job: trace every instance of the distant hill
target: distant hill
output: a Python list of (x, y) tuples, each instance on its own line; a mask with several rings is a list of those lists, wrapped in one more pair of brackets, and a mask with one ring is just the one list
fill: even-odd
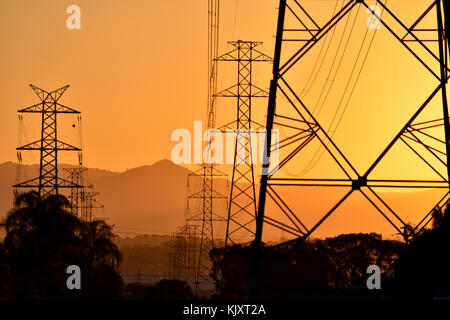
[[(12, 207), (13, 193), (12, 185), (16, 183), (16, 172), (17, 164), (12, 162), (6, 162), (1, 164), (0, 165), (0, 218), (4, 217), (6, 212)], [(90, 168), (89, 171), (89, 180), (94, 184), (103, 179), (119, 174), (119, 173), (101, 169)], [(23, 165), (21, 171), (22, 177), (21, 181), (37, 177), (39, 173), (39, 165)], [(67, 172), (64, 172), (64, 168), (74, 167), (71, 165), (61, 164), (59, 168), (60, 174), (62, 177), (67, 176)]]
[[(163, 233), (175, 231), (176, 227), (182, 225), (185, 213), (186, 195), (186, 186), (189, 170), (174, 164), (168, 160), (162, 160), (150, 166), (144, 166), (128, 170), (118, 175), (111, 176), (97, 181), (95, 188), (100, 194), (97, 199), (105, 206), (104, 214), (116, 225), (126, 228), (131, 227), (138, 228), (135, 232), (139, 232), (139, 228), (147, 229), (154, 233)], [(142, 229), (141, 233), (147, 233)]]
[[(186, 199), (186, 186), (189, 170), (174, 164), (168, 160), (163, 160), (151, 165), (134, 168), (121, 173), (89, 168), (88, 173), (88, 180), (95, 186), (95, 190), (99, 192), (98, 201), (106, 208), (98, 210), (97, 214), (106, 218), (118, 228), (123, 226), (123, 230), (132, 233), (149, 233), (153, 230), (157, 233), (168, 233), (174, 230), (183, 223)], [(12, 186), (15, 182), (16, 172), (16, 164), (11, 162), (0, 164), (0, 217), (3, 217), (12, 204)], [(39, 165), (24, 165), (22, 169), (22, 180), (38, 176)], [(67, 176), (63, 169), (74, 166), (60, 164), (60, 176)]]
[[(89, 169), (88, 178), (99, 193), (98, 200), (105, 207), (97, 212), (98, 216), (107, 218), (109, 222), (115, 225), (115, 230), (120, 231), (122, 236), (137, 234), (169, 234), (184, 223), (187, 191), (186, 187), (189, 170), (168, 160), (162, 160), (150, 165), (131, 169), (120, 173), (99, 169)], [(335, 235), (341, 233), (364, 232), (376, 232), (391, 236), (395, 231), (358, 191), (314, 233), (318, 237)], [(309, 228), (323, 216), (343, 195), (344, 190), (337, 190), (333, 188), (286, 188), (282, 191), (275, 188), (278, 192), (284, 192), (283, 199)], [(407, 222), (418, 222), (437, 202), (443, 191), (426, 191), (410, 193), (380, 193), (384, 200)], [(0, 163), (0, 218), (4, 217), (12, 202), (12, 186), (15, 182), (16, 166), (13, 162)], [(266, 214), (288, 221), (276, 207), (268, 198)], [(24, 166), (25, 178), (31, 178), (38, 175), (38, 165)], [(266, 225), (264, 232), (271, 235), (272, 239), (289, 236)], [(225, 193), (227, 181), (219, 178), (215, 183), (218, 191)], [(61, 169), (70, 166), (60, 165)]]

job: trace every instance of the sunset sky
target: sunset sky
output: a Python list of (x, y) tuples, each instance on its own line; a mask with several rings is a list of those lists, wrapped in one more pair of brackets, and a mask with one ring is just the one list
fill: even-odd
[[(0, 162), (15, 161), (18, 133), (17, 110), (39, 102), (38, 98), (29, 87), (30, 83), (47, 90), (53, 90), (68, 84), (70, 88), (59, 102), (82, 111), (83, 121), (84, 165), (91, 167), (120, 171), (170, 158), (175, 142), (169, 140), (174, 129), (185, 128), (193, 132), (194, 120), (206, 120), (207, 76), (207, 1), (99, 0), (56, 1), (52, 0), (1, 0), (0, 5), (0, 34), (2, 49), (0, 62), (2, 97), (2, 111), (0, 119)], [(286, 78), (361, 174), (365, 171), (415, 111), (438, 85), (437, 81), (382, 25), (380, 29), (367, 29), (367, 21), (371, 15), (361, 6), (347, 16), (287, 74)], [(273, 57), (278, 0), (222, 0), (220, 15), (220, 54), (232, 49), (226, 41), (241, 39), (264, 42), (258, 49)], [(331, 160), (315, 140), (300, 155), (284, 167), (280, 174), (288, 177), (343, 178)], [(404, 146), (398, 144), (374, 172), (373, 178), (397, 178), (436, 179), (436, 175)], [(387, 0), (388, 7), (409, 27), (429, 5), (429, 1)], [(319, 25), (323, 25), (347, 1), (317, 0), (300, 1)], [(59, 138), (71, 144), (77, 144), (76, 116), (61, 115), (58, 129)], [(236, 114), (236, 100), (221, 98), (217, 105), (217, 126), (233, 121)], [(218, 90), (232, 86), (236, 80), (236, 64), (223, 62), (218, 66)], [(23, 144), (39, 139), (40, 120), (38, 115), (28, 114), (24, 116)], [(271, 63), (254, 65), (253, 84), (267, 90), (271, 76)], [(69, 30), (66, 26), (66, 8), (73, 3), (81, 7), (81, 30)], [(441, 97), (437, 96), (427, 111), (418, 121), (442, 118)], [(253, 116), (259, 122), (264, 124), (268, 99), (258, 99), (253, 106)], [(435, 204), (437, 195), (423, 201), (423, 208), (417, 208), (419, 218)], [(279, 95), (277, 113), (294, 116), (283, 98)], [(23, 152), (24, 163), (39, 163), (39, 152)], [(299, 47), (297, 42), (284, 43), (282, 60)], [(68, 153), (60, 156), (60, 161), (75, 164), (77, 155)], [(438, 73), (438, 65), (422, 51), (418, 53)], [(420, 27), (434, 26), (435, 16), (433, 11)], [(330, 208), (323, 192), (318, 190), (322, 203), (316, 209)], [(287, 14), (286, 27), (299, 28), (292, 16)], [(344, 212), (355, 215), (364, 209), (339, 209), (338, 215)], [(390, 19), (385, 21), (402, 36), (399, 26)], [(366, 220), (367, 230), (371, 232), (374, 222)], [(436, 130), (433, 134), (442, 139), (443, 130)], [(436, 44), (426, 43), (436, 53)], [(229, 173), (232, 165), (220, 169)], [(282, 129), (280, 134), (286, 136), (290, 131)], [(354, 216), (349, 216), (342, 221), (354, 220)], [(428, 38), (429, 34), (421, 33), (422, 38)], [(346, 224), (341, 231), (349, 231)]]
[[(0, 161), (14, 161), (17, 142), (17, 109), (39, 102), (27, 84), (31, 83), (50, 91), (66, 84), (71, 86), (60, 102), (82, 111), (85, 160), (87, 166), (119, 171), (169, 158), (174, 142), (170, 142), (170, 134), (177, 128), (193, 129), (193, 120), (205, 120), (207, 79), (207, 1), (91, 0), (76, 0), (81, 9), (81, 30), (66, 29), (67, 8), (74, 1), (31, 0), (5, 0), (0, 3), (0, 36), (2, 40), (1, 78), (2, 102)], [(405, 122), (437, 85), (436, 81), (383, 27), (378, 30), (354, 93), (334, 137), (345, 153), (363, 170), (371, 163)], [(350, 24), (356, 22), (333, 86), (318, 118), (324, 127), (328, 128), (350, 74), (367, 28), (366, 23), (369, 15), (362, 6), (356, 17), (356, 11), (340, 23), (334, 35), (329, 35), (322, 44), (318, 44), (288, 77), (304, 95), (304, 100), (312, 109), (322, 103), (317, 101), (330, 73), (335, 52), (339, 62), (344, 45), (339, 43), (342, 33), (344, 44), (349, 34)], [(265, 42), (259, 49), (272, 57), (278, 0), (222, 0), (220, 16), (220, 53), (229, 51), (226, 41), (239, 39)], [(428, 1), (388, 0), (389, 7), (410, 25), (428, 5)], [(301, 1), (320, 24), (325, 22), (345, 1), (310, 1)], [(221, 99), (218, 103), (217, 125), (228, 123), (235, 115), (235, 101)], [(38, 115), (26, 115), (23, 143), (39, 138), (40, 121)], [(236, 65), (222, 63), (219, 67), (219, 89), (234, 85)], [(61, 116), (60, 136), (70, 143), (76, 143), (76, 129), (71, 128), (75, 118)], [(271, 64), (255, 66), (254, 81), (260, 87), (268, 89)], [(418, 166), (405, 164), (402, 150), (387, 172), (397, 172), (400, 166), (406, 172)], [(255, 118), (263, 123), (267, 105), (267, 100), (258, 100), (254, 106)], [(322, 67), (311, 87), (310, 75), (317, 60)], [(39, 155), (28, 152), (23, 155), (25, 163), (36, 163)], [(365, 55), (374, 30), (369, 30), (361, 55)], [(65, 155), (60, 160), (74, 163), (75, 155)], [(302, 171), (304, 164), (297, 162), (291, 172)], [(319, 164), (315, 167), (322, 172), (330, 166)], [(357, 63), (356, 74), (361, 67), (361, 58)], [(284, 46), (287, 53), (292, 44)], [(293, 22), (288, 16), (287, 25)], [(440, 110), (436, 109), (435, 113), (438, 118)], [(434, 104), (438, 108), (440, 99)], [(338, 113), (340, 117), (344, 103)]]
[[(49, 91), (67, 84), (71, 86), (60, 102), (82, 111), (86, 165), (119, 171), (169, 158), (174, 143), (169, 140), (173, 129), (184, 128), (193, 130), (193, 120), (204, 120), (206, 115), (207, 73), (207, 2), (198, 0), (153, 1), (143, 0), (123, 1), (114, 0), (44, 1), (7, 0), (0, 2), (0, 36), (2, 40), (1, 81), (3, 95), (2, 101), (0, 161), (15, 161), (15, 149), (17, 145), (17, 109), (39, 102), (28, 84), (32, 83)], [(221, 51), (227, 50), (226, 41), (241, 38), (265, 42), (264, 49), (270, 54), (272, 50), (276, 11), (274, 1), (223, 1), (221, 16)], [(75, 2), (81, 9), (81, 30), (67, 30), (66, 25), (66, 8)], [(38, 139), (39, 116), (30, 114), (24, 122), (29, 139)], [(71, 127), (72, 119), (70, 115), (67, 126), (60, 126), (61, 135), (67, 135), (67, 142), (74, 142), (75, 132)], [(39, 155), (24, 154), (24, 162), (37, 161)], [(224, 66), (221, 74), (234, 70), (232, 65)], [(75, 161), (75, 155), (67, 156), (67, 161)], [(233, 85), (230, 81), (223, 86)]]

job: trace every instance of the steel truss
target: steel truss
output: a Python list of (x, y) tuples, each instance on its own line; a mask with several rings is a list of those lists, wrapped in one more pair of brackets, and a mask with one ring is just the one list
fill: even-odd
[(81, 186), (79, 187), (74, 187), (70, 188), (70, 192), (69, 199), (71, 203), (71, 213), (76, 216), (88, 222), (92, 221), (94, 217), (93, 210), (103, 208), (103, 205), (97, 203), (96, 197), (99, 193), (94, 191), (94, 186), (86, 181), (86, 177), (85, 176), (89, 168), (83, 167), (80, 165), (79, 167), (71, 168), (65, 168), (63, 169), (69, 173), (69, 178), (71, 182), (74, 186)]
[(196, 265), (198, 250), (198, 241), (199, 235), (197, 232), (197, 225), (185, 225), (180, 227), (178, 231), (172, 234), (170, 243), (169, 262), (169, 279), (179, 279), (191, 284), (195, 284), (196, 270)]
[[(197, 171), (189, 173), (188, 178), (188, 189), (192, 185), (197, 184), (192, 180), (200, 181), (200, 188), (197, 190), (188, 190), (188, 200), (187, 204), (188, 213), (186, 221), (186, 225), (197, 225), (200, 230), (200, 236), (198, 250), (198, 255), (196, 256), (195, 269), (196, 271), (194, 285), (197, 293), (201, 282), (209, 282), (214, 285), (213, 279), (209, 276), (211, 268), (211, 261), (209, 255), (211, 250), (215, 248), (215, 232), (217, 224), (225, 220), (217, 213), (214, 205), (217, 200), (225, 200), (227, 196), (215, 190), (214, 181), (215, 177), (226, 177), (226, 175), (220, 171), (212, 164), (203, 163)], [(191, 202), (198, 205), (194, 209), (190, 211)]]
[[(321, 27), (297, 0), (280, 0), (273, 68), (273, 77), (271, 81), (266, 126), (266, 141), (272, 141), (271, 136), (275, 116), (284, 120), (290, 120), (291, 128), (298, 128), (299, 132), (295, 137), (299, 145), (280, 162), (279, 169), (300, 153), (303, 148), (313, 140), (318, 140), (346, 176), (344, 179), (325, 179), (277, 178), (277, 172), (269, 172), (269, 164), (264, 164), (261, 179), (256, 234), (254, 243), (255, 253), (251, 291), (251, 297), (256, 298), (257, 289), (261, 284), (259, 265), (262, 251), (262, 237), (264, 224), (272, 225), (290, 234), (296, 238), (268, 248), (290, 245), (290, 253), (306, 239), (355, 191), (359, 191), (368, 201), (403, 237), (405, 241), (418, 234), (428, 225), (432, 218), (433, 207), (417, 225), (409, 226), (377, 193), (376, 188), (394, 188), (445, 189), (448, 193), (438, 202), (437, 207), (442, 207), (449, 200), (450, 162), (450, 126), (447, 101), (446, 86), (448, 79), (448, 42), (449, 4), (445, 1), (435, 0), (411, 27), (407, 27), (382, 1), (376, 1), (388, 18), (378, 17), (364, 0), (349, 1), (327, 22)], [(437, 80), (436, 87), (365, 172), (359, 173), (315, 118), (286, 77), (295, 65), (334, 28), (347, 15), (358, 5), (366, 7), (405, 49)], [(274, 186), (342, 187), (347, 189), (345, 195), (311, 227), (307, 228), (301, 221), (299, 215), (294, 212), (274, 189)], [(372, 179), (370, 175), (380, 162), (397, 142), (403, 143), (430, 168), (440, 177), (433, 180), (408, 180)], [(442, 97), (443, 118), (419, 122), (417, 118), (429, 104), (440, 92)], [(265, 214), (265, 205), (267, 196), (273, 200), (292, 224), (288, 226)], [(275, 112), (278, 92), (284, 97), (297, 116), (289, 117)], [(437, 18), (436, 28), (419, 30), (418, 25), (432, 10), (436, 10)], [(285, 41), (300, 43), (294, 53), (282, 58), (282, 46)], [(444, 127), (445, 141), (438, 139), (428, 132), (431, 128)], [(285, 18), (289, 13), (299, 25), (298, 29), (285, 29)], [(433, 32), (437, 35), (436, 39), (423, 39), (417, 35), (417, 31)], [(430, 42), (437, 42), (439, 54), (434, 53), (425, 43)], [(427, 161), (424, 152), (439, 162), (439, 168)], [(402, 35), (386, 22), (387, 18), (393, 21), (396, 29), (402, 30)], [(411, 46), (411, 42), (419, 46), (424, 53), (420, 54)], [(266, 147), (265, 156), (270, 158), (271, 148)], [(293, 32), (302, 35), (296, 39), (290, 36)], [(426, 150), (419, 152), (418, 145)], [(284, 141), (288, 141), (294, 137), (289, 137)], [(438, 65), (439, 72), (434, 71)], [(272, 269), (265, 277), (271, 275)], [(440, 173), (444, 169), (446, 174)]]
[[(432, 219), (433, 207), (416, 226), (409, 226), (400, 217), (380, 196), (374, 189), (379, 188), (436, 188), (449, 189), (450, 169), (448, 165), (450, 156), (449, 148), (450, 130), (446, 90), (446, 84), (448, 80), (448, 33), (444, 32), (444, 16), (448, 16), (448, 7), (444, 1), (445, 14), (442, 10), (441, 1), (435, 1), (409, 29), (381, 1), (377, 1), (387, 15), (391, 18), (402, 28), (404, 35), (398, 34), (386, 23), (385, 19), (377, 16), (380, 22), (439, 82), (436, 87), (368, 169), (363, 173), (359, 173), (315, 118), (295, 90), (286, 79), (286, 75), (299, 60), (304, 56), (357, 5), (362, 5), (376, 15), (364, 1), (349, 1), (323, 26), (318, 25), (297, 0), (280, 0), (273, 70), (273, 77), (271, 81), (266, 128), (266, 145), (270, 140), (275, 116), (295, 121), (300, 132), (299, 145), (286, 157), (280, 162), (279, 169), (293, 158), (313, 139), (317, 139), (347, 178), (343, 179), (323, 179), (277, 178), (277, 172), (269, 172), (269, 165), (264, 163), (261, 181), (256, 234), (254, 243), (255, 251), (254, 268), (252, 283), (251, 297), (255, 299), (257, 287), (261, 285), (259, 277), (259, 262), (261, 257), (263, 224), (269, 224), (295, 236), (295, 238), (272, 247), (290, 245), (290, 253), (306, 239), (354, 192), (359, 191), (374, 207), (407, 241), (422, 231)], [(324, 187), (330, 186), (347, 188), (345, 195), (311, 227), (307, 228), (301, 221), (299, 216), (292, 210), (275, 190), (273, 186), (301, 186)], [(400, 141), (404, 143), (429, 167), (438, 173), (439, 179), (433, 180), (409, 180), (371, 179), (370, 175), (393, 146)], [(437, 32), (439, 55), (434, 54), (416, 34), (416, 26), (432, 9), (436, 9), (437, 17), (437, 27), (427, 30)], [(417, 118), (438, 93), (442, 93), (443, 118), (418, 123)], [(287, 225), (265, 215), (264, 209), (267, 196), (271, 197), (293, 224)], [(279, 91), (299, 117), (296, 118), (276, 114), (276, 98)], [(280, 61), (283, 41), (296, 41), (300, 43), (299, 49), (285, 60)], [(436, 158), (447, 173), (444, 177), (417, 149), (417, 145), (424, 147), (427, 153)], [(408, 44), (413, 41), (425, 50), (427, 57), (439, 66), (440, 73), (434, 72), (432, 67)], [(296, 20), (301, 25), (300, 29), (284, 30), (286, 11), (293, 14)], [(426, 131), (437, 127), (444, 127), (445, 141), (439, 140)], [(307, 35), (306, 38), (293, 39), (285, 37), (285, 32), (296, 31)], [(448, 191), (436, 206), (443, 206), (448, 200)], [(438, 143), (441, 147), (434, 147), (425, 141), (425, 137)], [(265, 156), (270, 158), (271, 148), (266, 148)], [(308, 28), (307, 24), (315, 26)]]
[(219, 129), (226, 134), (233, 133), (236, 139), (235, 144), (232, 177), (232, 182), (229, 199), (225, 245), (246, 241), (250, 241), (254, 238), (256, 227), (256, 191), (254, 169), (256, 147), (252, 145), (252, 133), (264, 127), (252, 119), (252, 99), (268, 97), (268, 92), (254, 85), (252, 77), (252, 66), (254, 62), (270, 62), (271, 58), (255, 48), (263, 43), (260, 42), (237, 40), (228, 43), (236, 48), (218, 57), (215, 61), (237, 62), (237, 84), (214, 95), (218, 97), (225, 97), (237, 99), (237, 119)]
[(17, 183), (13, 186), (17, 195), (17, 188), (34, 188), (38, 190), (39, 194), (42, 198), (50, 194), (58, 194), (58, 188), (81, 188), (81, 186), (58, 176), (58, 151), (81, 151), (81, 149), (61, 141), (57, 137), (57, 114), (79, 114), (80, 112), (67, 106), (61, 105), (58, 101), (70, 85), (67, 85), (54, 91), (48, 92), (33, 85), (29, 85), (40, 99), (41, 102), (32, 106), (19, 110), (19, 114), (24, 113), (40, 113), (42, 125), (41, 130), (41, 139), (24, 145), (17, 147), (19, 164), (22, 160), (21, 151), (23, 150), (40, 151), (40, 162), (39, 177)]
[[(215, 190), (214, 178), (227, 176), (221, 172), (211, 160), (211, 144), (212, 138), (210, 134), (206, 140), (208, 144), (206, 159), (202, 158), (202, 163), (198, 165), (197, 170), (188, 175), (188, 186), (187, 213), (185, 225), (194, 225), (198, 227), (199, 231), (199, 236), (198, 253), (195, 258), (195, 266), (194, 289), (197, 294), (199, 291), (200, 282), (214, 283), (213, 279), (209, 277), (211, 269), (211, 261), (209, 257), (210, 251), (215, 248), (216, 226), (217, 222), (223, 222), (224, 218), (217, 214), (217, 210), (214, 205), (218, 199), (226, 199), (226, 196), (220, 193)], [(217, 63), (215, 60), (218, 56), (219, 25), (220, 7), (220, 0), (208, 0), (208, 84), (207, 107), (207, 123), (208, 133), (211, 134), (211, 129), (215, 128), (216, 113), (215, 115), (217, 84)], [(191, 180), (200, 181), (200, 189), (190, 190)], [(189, 206), (192, 201), (195, 208), (192, 212), (189, 212)]]

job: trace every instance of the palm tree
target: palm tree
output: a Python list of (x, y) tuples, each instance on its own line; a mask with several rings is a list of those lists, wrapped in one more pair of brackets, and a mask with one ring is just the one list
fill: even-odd
[[(7, 214), (6, 218), (0, 224), (7, 232), (3, 245), (3, 249), (7, 262), (11, 267), (14, 278), (17, 279), (15, 286), (18, 297), (59, 297), (68, 295), (65, 284), (67, 275), (66, 270), (69, 265), (77, 265), (81, 268), (85, 281), (90, 281), (91, 285), (85, 283), (85, 287), (94, 288), (100, 270), (107, 268), (107, 277), (102, 279), (103, 283), (108, 283), (108, 277), (114, 284), (115, 288), (120, 288), (119, 277), (116, 271), (121, 260), (121, 255), (114, 241), (113, 228), (101, 220), (86, 222), (71, 214), (69, 200), (61, 195), (51, 195), (42, 199), (37, 192), (33, 191), (17, 196), (12, 209)], [(100, 294), (108, 290), (104, 289)]]
[(4, 242), (6, 253), (22, 253), (30, 258), (34, 258), (34, 262), (39, 263), (45, 261), (52, 257), (58, 259), (73, 256), (73, 250), (80, 246), (81, 242), (78, 235), (84, 227), (83, 222), (70, 213), (70, 204), (66, 197), (59, 195), (50, 195), (42, 200), (37, 192), (33, 191), (32, 192), (21, 194), (15, 199), (13, 208), (7, 214), (6, 218), (0, 225), (5, 228), (7, 233)]
[(95, 220), (90, 222), (86, 222), (81, 236), (89, 251), (89, 255), (92, 259), (91, 264), (95, 266), (98, 265), (107, 265), (113, 268), (117, 268), (122, 260), (122, 256), (113, 240), (117, 237), (112, 231), (113, 227), (109, 225), (103, 220)]
[(67, 198), (61, 195), (51, 195), (42, 200), (39, 195), (35, 190), (30, 192), (21, 194), (16, 197), (12, 209), (8, 212), (5, 220), (0, 225), (6, 229), (7, 235), (4, 242), (7, 242), (15, 238), (20, 239), (35, 232), (41, 232), (52, 231), (50, 235), (62, 235), (65, 233), (74, 233), (82, 228), (82, 222), (70, 213), (70, 204)]

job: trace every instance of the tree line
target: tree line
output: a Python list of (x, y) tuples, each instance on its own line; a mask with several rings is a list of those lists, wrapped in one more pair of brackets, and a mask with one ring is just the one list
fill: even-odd
[[(67, 198), (61, 195), (51, 195), (43, 199), (34, 191), (17, 195), (12, 208), (0, 224), (7, 236), (0, 243), (0, 299), (129, 299), (184, 300), (198, 299), (186, 282), (174, 279), (161, 281), (151, 286), (136, 284), (125, 286), (118, 270), (123, 257), (116, 244), (112, 226), (103, 220), (83, 221), (71, 214), (70, 204)], [(289, 245), (263, 249), (261, 256), (261, 276), (258, 283), (258, 297), (265, 299), (392, 299), (408, 297), (423, 297), (450, 296), (450, 258), (448, 251), (450, 244), (450, 210), (448, 205), (441, 209), (434, 210), (432, 226), (412, 238), (409, 243), (384, 239), (378, 234), (343, 234), (332, 238), (307, 240), (297, 246)], [(244, 300), (249, 298), (254, 249), (250, 246), (235, 245), (224, 248), (215, 248), (209, 253), (212, 263), (211, 276), (217, 285), (211, 299)], [(381, 290), (368, 290), (366, 283), (368, 277), (367, 270), (368, 265), (377, 265), (381, 271)], [(70, 290), (66, 283), (68, 277), (67, 267), (71, 265), (77, 265), (81, 271), (81, 290)]]

